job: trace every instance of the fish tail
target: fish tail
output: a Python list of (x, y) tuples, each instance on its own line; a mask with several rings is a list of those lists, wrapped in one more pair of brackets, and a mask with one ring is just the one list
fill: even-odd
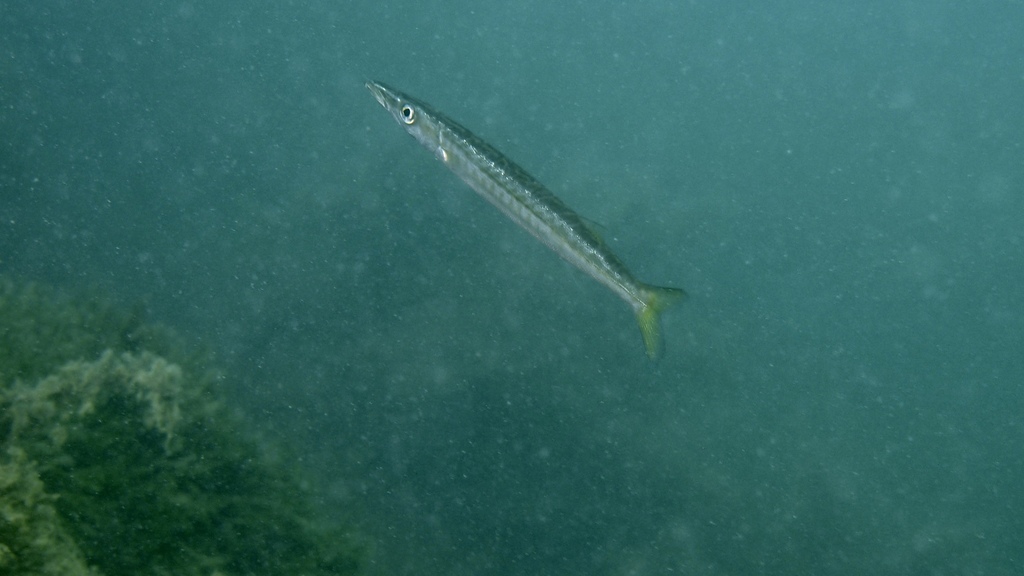
[(658, 358), (663, 348), (658, 320), (660, 314), (664, 309), (687, 296), (686, 292), (677, 288), (648, 285), (642, 285), (640, 291), (643, 303), (636, 311), (637, 320), (648, 356), (654, 361)]

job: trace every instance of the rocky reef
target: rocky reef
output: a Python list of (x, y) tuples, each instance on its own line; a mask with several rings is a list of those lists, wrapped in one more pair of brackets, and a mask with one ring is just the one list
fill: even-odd
[(205, 355), (189, 351), (172, 332), (145, 324), (138, 313), (123, 312), (96, 299), (75, 300), (34, 284), (19, 284), (0, 277), (0, 575), (91, 575), (151, 574), (211, 576), (279, 574), (333, 575), (358, 573), (364, 543), (350, 527), (320, 516), (314, 507), (315, 495), (297, 473), (268, 455), (268, 451), (244, 433), (245, 422), (225, 408)]

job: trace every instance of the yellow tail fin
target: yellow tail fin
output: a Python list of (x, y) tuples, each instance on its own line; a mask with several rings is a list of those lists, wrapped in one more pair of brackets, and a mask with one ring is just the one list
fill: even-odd
[(658, 358), (662, 350), (662, 344), (658, 319), (660, 312), (672, 304), (686, 297), (686, 292), (678, 288), (643, 285), (641, 292), (644, 303), (636, 312), (637, 319), (648, 356), (654, 361)]

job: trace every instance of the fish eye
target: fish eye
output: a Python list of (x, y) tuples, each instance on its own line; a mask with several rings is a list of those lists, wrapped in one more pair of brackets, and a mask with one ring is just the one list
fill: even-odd
[(406, 124), (412, 124), (415, 120), (415, 112), (413, 108), (408, 105), (404, 105), (401, 109), (401, 114), (403, 119)]

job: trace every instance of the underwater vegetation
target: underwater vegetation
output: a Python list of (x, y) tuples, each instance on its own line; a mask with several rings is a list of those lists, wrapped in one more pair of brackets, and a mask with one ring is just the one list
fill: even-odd
[(137, 313), (126, 313), (94, 299), (77, 301), (35, 284), (19, 284), (0, 277), (0, 575), (85, 575), (172, 574), (193, 575), (276, 574), (333, 575), (358, 573), (364, 544), (355, 532), (315, 514), (314, 495), (298, 475), (275, 461), (243, 432), (245, 424), (225, 408), (218, 398), (214, 375), (201, 353), (189, 352), (170, 331), (144, 324)]

